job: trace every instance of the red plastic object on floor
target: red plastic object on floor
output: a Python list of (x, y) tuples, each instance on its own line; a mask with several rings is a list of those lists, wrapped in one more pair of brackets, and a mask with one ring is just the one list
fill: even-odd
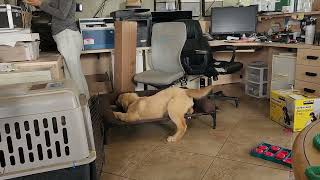
[(280, 146), (273, 145), (266, 143), (260, 143), (260, 144), (253, 149), (252, 149), (250, 153), (252, 157), (253, 156), (259, 158), (276, 163), (284, 165), (288, 167), (292, 168), (292, 162), (291, 158), (292, 154), (292, 151), (288, 149), (280, 147)]
[(290, 153), (286, 151), (281, 151), (278, 153), (281, 153), (285, 155), (286, 156)]
[(264, 156), (271, 157), (275, 155), (271, 152), (265, 152), (264, 155), (266, 155)]
[(268, 149), (268, 147), (263, 145), (259, 146), (258, 148), (264, 151), (267, 149)]
[(283, 162), (290, 164), (292, 164), (292, 159), (290, 158), (286, 158), (288, 159), (283, 160)]
[(276, 156), (276, 159), (282, 160), (283, 159), (286, 157), (286, 154), (282, 153), (278, 153)]
[(263, 154), (264, 150), (257, 148), (256, 149), (256, 153), (261, 154)]
[(277, 146), (271, 146), (271, 150), (275, 152), (279, 151), (281, 148)]

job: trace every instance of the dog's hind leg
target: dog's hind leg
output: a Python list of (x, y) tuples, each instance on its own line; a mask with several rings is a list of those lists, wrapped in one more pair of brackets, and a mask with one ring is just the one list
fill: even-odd
[(168, 104), (168, 113), (171, 120), (175, 123), (176, 127), (176, 132), (173, 136), (169, 136), (167, 139), (168, 142), (175, 142), (181, 139), (184, 135), (187, 129), (187, 125), (184, 116), (189, 110), (193, 105), (193, 100), (189, 98), (183, 96), (181, 97), (177, 97), (171, 100)]

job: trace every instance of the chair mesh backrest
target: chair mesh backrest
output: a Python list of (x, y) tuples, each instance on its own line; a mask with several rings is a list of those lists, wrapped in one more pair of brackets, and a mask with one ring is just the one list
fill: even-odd
[(197, 39), (197, 40), (202, 38), (203, 37), (203, 33), (201, 27), (201, 26), (198, 20), (188, 19), (182, 19), (175, 21), (178, 22), (183, 22), (186, 26), (187, 34), (187, 38), (188, 40), (193, 39)]
[(203, 33), (199, 21), (190, 19), (183, 19), (181, 20), (177, 20), (177, 22), (182, 22), (186, 25), (187, 35), (187, 39), (182, 52), (182, 56), (181, 61), (182, 61), (184, 65), (183, 66), (186, 73), (186, 74), (191, 75), (202, 75), (206, 73), (207, 71), (207, 67), (211, 65), (209, 64), (214, 61), (212, 54), (212, 53), (207, 54), (207, 56), (198, 55), (194, 54), (187, 53), (197, 50), (212, 52), (211, 48), (208, 43), (208, 41), (204, 36), (203, 38)]
[(165, 23), (160, 23), (154, 24), (152, 32), (152, 65), (153, 69), (158, 71), (174, 73), (175, 72), (182, 72), (184, 71), (182, 66), (180, 60), (181, 53), (185, 43), (187, 37), (186, 28), (185, 24), (180, 22), (167, 22)]

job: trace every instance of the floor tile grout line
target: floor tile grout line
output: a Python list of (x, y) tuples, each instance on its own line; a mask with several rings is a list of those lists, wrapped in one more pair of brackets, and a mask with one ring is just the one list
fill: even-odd
[(206, 169), (200, 180), (203, 180), (212, 166), (214, 162), (216, 159), (216, 158), (215, 156), (207, 169)]
[(118, 175), (113, 173), (107, 172), (102, 172), (102, 174), (111, 174), (111, 175), (120, 177), (130, 180), (137, 180), (135, 179), (134, 179), (122, 176), (123, 175)]
[(227, 142), (231, 135), (232, 131), (238, 124), (240, 120), (236, 123), (235, 124), (231, 129), (231, 130), (228, 134), (226, 139), (221, 147), (217, 153), (218, 154), (214, 157), (217, 157)]
[[(227, 137), (224, 142), (220, 149), (219, 149), (217, 153), (213, 158), (214, 158), (209, 166), (206, 170), (201, 179), (202, 180), (204, 179), (210, 169), (213, 165), (213, 164), (219, 153), (227, 142), (227, 141), (229, 138), (231, 134), (231, 133), (232, 132), (228, 133)], [(231, 128), (233, 129), (236, 125), (238, 122)]]
[[(144, 158), (140, 158), (142, 159), (138, 162), (133, 164), (135, 165), (133, 166), (135, 166), (139, 167), (141, 163), (142, 163), (148, 158), (149, 158), (153, 151), (154, 152), (157, 148), (157, 147), (161, 145), (155, 145), (155, 146), (150, 152), (146, 154)], [(121, 174), (121, 176), (122, 176), (126, 178), (129, 178), (124, 176), (126, 171), (125, 169)]]
[(199, 153), (195, 152), (187, 151), (177, 148), (166, 147), (162, 146), (159, 150), (163, 149), (168, 148), (174, 151), (176, 151), (188, 153), (192, 153), (192, 154), (204, 156), (213, 158), (217, 156), (215, 155), (211, 155)]
[[(174, 149), (173, 150), (182, 152), (191, 153), (204, 156), (211, 157), (217, 157), (217, 156), (222, 149), (223, 147), (227, 142), (227, 141), (231, 135), (232, 132), (229, 132), (226, 139), (222, 144), (223, 144), (219, 150), (218, 151), (216, 155), (211, 155), (199, 153), (195, 152), (187, 151), (180, 150), (179, 148), (173, 148)], [(163, 146), (167, 144), (161, 144), (163, 145), (159, 145), (155, 148), (162, 148), (160, 149), (168, 148), (172, 149), (172, 148), (168, 147), (169, 146), (165, 147)], [(234, 126), (231, 128), (233, 129), (238, 125), (239, 121), (237, 122), (236, 122)]]
[(245, 162), (240, 160), (236, 160), (227, 158), (220, 157), (218, 156), (214, 158), (220, 159), (227, 160), (235, 162), (243, 163), (251, 165), (263, 167), (272, 169), (284, 171), (289, 172), (292, 170), (288, 169), (290, 170), (286, 170), (278, 168), (274, 168), (272, 167), (259, 164), (252, 163), (250, 162)]

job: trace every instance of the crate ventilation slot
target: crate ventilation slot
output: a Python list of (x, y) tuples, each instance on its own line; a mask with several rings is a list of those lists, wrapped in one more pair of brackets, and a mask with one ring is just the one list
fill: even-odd
[(18, 164), (34, 163), (48, 159), (59, 158), (71, 155), (69, 144), (69, 141), (67, 124), (65, 115), (60, 117), (47, 117), (40, 120), (36, 119), (29, 121), (15, 122), (11, 124), (10, 123), (6, 123), (0, 132), (0, 143), (5, 143), (0, 150), (0, 167), (4, 168), (9, 165), (14, 166)]

